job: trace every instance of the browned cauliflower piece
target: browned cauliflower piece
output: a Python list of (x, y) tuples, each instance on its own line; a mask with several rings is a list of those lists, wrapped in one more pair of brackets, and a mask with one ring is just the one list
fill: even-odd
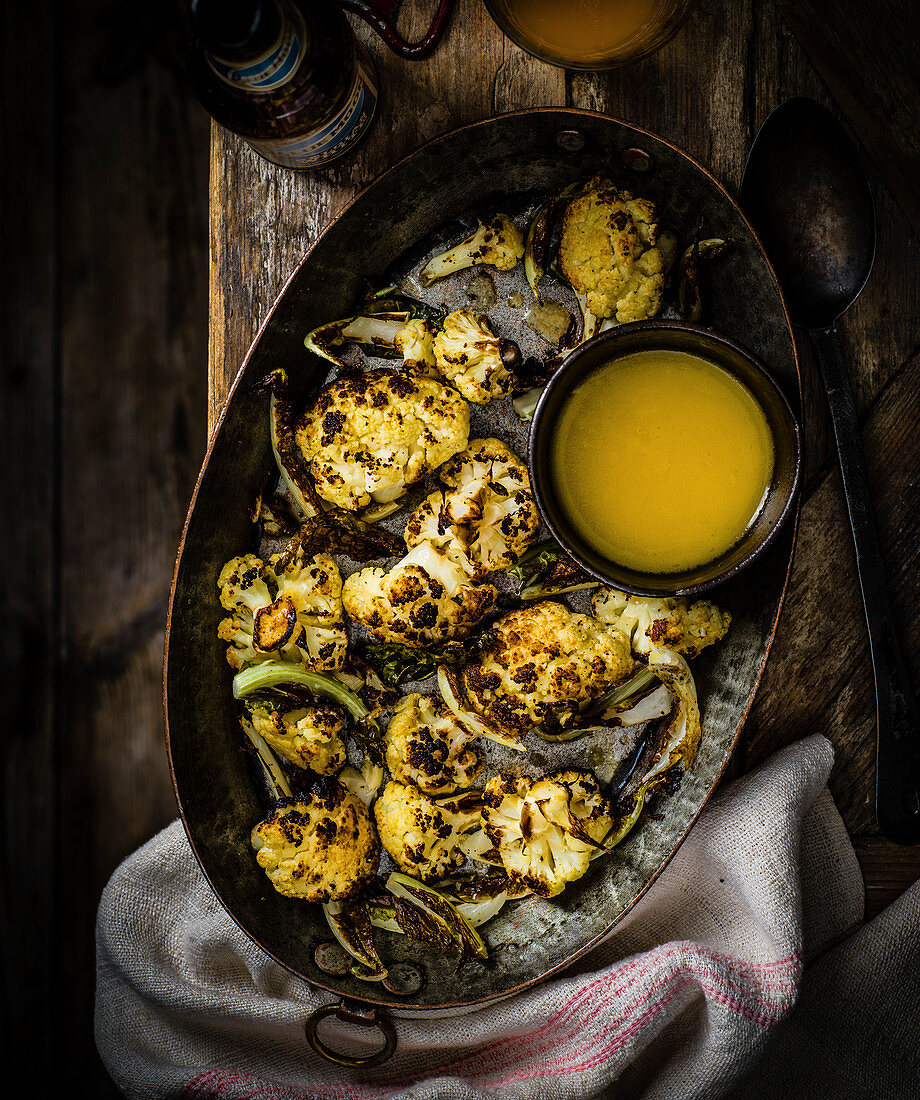
[(218, 636), (228, 643), (227, 661), (236, 670), (270, 659), (279, 659), (301, 664), (314, 671), (334, 671), (341, 668), (346, 655), (347, 637), (344, 625), (341, 595), (342, 581), (337, 565), (329, 555), (319, 554), (307, 560), (299, 549), (286, 569), (281, 569), (277, 555), (269, 564), (252, 553), (236, 557), (225, 563), (218, 580), (221, 604), (232, 613), (219, 624)]
[(466, 446), (469, 434), (469, 406), (455, 389), (412, 370), (376, 369), (339, 378), (324, 387), (304, 413), (294, 437), (308, 463), (319, 495), (326, 501), (348, 510), (360, 509), (371, 502), (386, 503), (398, 498), (410, 487)]
[(664, 284), (664, 267), (658, 246), (657, 212), (653, 203), (616, 188), (610, 180), (597, 177), (570, 201), (565, 212), (559, 252), (559, 266), (586, 310), (585, 326), (587, 335), (595, 318), (609, 318), (621, 323), (649, 318), (655, 315), (660, 307)]
[(460, 835), (480, 824), (480, 810), (477, 791), (473, 810), (464, 808), (467, 798), (436, 801), (412, 785), (394, 780), (387, 783), (374, 808), (381, 844), (404, 872), (424, 882), (436, 882), (463, 864), (465, 857), (457, 846)]
[(425, 541), (449, 536), (480, 573), (503, 569), (515, 563), (537, 536), (541, 518), (531, 490), (527, 467), (500, 439), (472, 439), (468, 448), (454, 456), (440, 469), (439, 476), (446, 489), (429, 495), (409, 518), (404, 533), (407, 546), (411, 548)]
[(437, 280), (455, 272), (480, 264), (493, 266), (500, 270), (512, 270), (524, 254), (524, 242), (522, 233), (506, 215), (499, 214), (484, 222), (480, 222), (475, 231), (462, 241), (445, 252), (431, 259), (419, 275), (422, 283), (427, 286)]
[(305, 798), (279, 805), (268, 817), (253, 828), (251, 838), (258, 863), (266, 872), (275, 890), (286, 896), (322, 903), (354, 897), (374, 879), (379, 861), (380, 843), (367, 806), (333, 779), (320, 784)]
[(414, 784), (425, 793), (432, 795), (450, 794), (459, 788), (472, 786), (484, 767), (484, 757), (471, 743), (476, 736), (456, 719), (441, 699), (412, 692), (401, 699), (395, 709), (385, 736), (387, 766), (394, 779)]
[(433, 349), (438, 371), (466, 400), (476, 404), (485, 404), (493, 399), (505, 396), (511, 392), (516, 378), (503, 361), (503, 350), (508, 344), (494, 334), (485, 318), (469, 310), (458, 310), (447, 315), (441, 331), (434, 340)]
[(535, 780), (528, 776), (496, 775), (489, 779), (483, 791), (482, 821), (484, 832), (498, 852), (509, 879), (510, 891), (530, 890), (542, 897), (555, 897), (571, 882), (581, 878), (588, 869), (591, 857), (611, 829), (612, 821), (609, 803), (602, 794), (594, 776), (587, 772), (566, 770)]
[(328, 704), (304, 704), (275, 693), (272, 697), (250, 696), (242, 703), (246, 715), (255, 730), (277, 754), (296, 766), (323, 775), (336, 773), (348, 762), (344, 740), (347, 725), (341, 709)]
[(435, 541), (425, 541), (411, 549), (407, 555), (388, 570), (378, 567), (365, 568), (352, 574), (345, 582), (342, 595), (345, 610), (352, 620), (365, 626), (375, 641), (399, 642), (418, 647), (432, 646), (466, 638), (476, 624), (491, 610), (497, 597), (497, 589), (491, 585), (473, 583), (474, 570), (468, 561), (453, 553), (448, 537)]
[(305, 664), (314, 671), (335, 671), (341, 669), (347, 656), (347, 634), (343, 623), (342, 580), (338, 566), (330, 555), (321, 552), (307, 559), (299, 545), (284, 569), (280, 565), (281, 555), (275, 555), (270, 562), (272, 573), (277, 578), (278, 592), (277, 603), (287, 602), (294, 609), (297, 625), (301, 628), (297, 643), (305, 653)]
[(703, 649), (723, 639), (731, 623), (731, 614), (710, 601), (701, 600), (691, 603), (687, 598), (652, 598), (632, 596), (612, 588), (600, 588), (592, 598), (592, 611), (596, 618), (621, 630), (631, 641), (633, 652), (647, 657), (653, 647), (661, 647), (674, 650), (689, 658), (696, 657)]
[(439, 378), (433, 345), (439, 330), (433, 322), (424, 318), (413, 318), (396, 335), (395, 345), (403, 357), (403, 366), (429, 377)]
[(481, 652), (464, 668), (463, 681), (469, 701), (488, 723), (519, 734), (546, 721), (561, 727), (571, 724), (581, 709), (612, 687), (627, 679), (634, 668), (628, 640), (620, 631), (553, 601), (542, 601), (503, 616), (491, 627)]

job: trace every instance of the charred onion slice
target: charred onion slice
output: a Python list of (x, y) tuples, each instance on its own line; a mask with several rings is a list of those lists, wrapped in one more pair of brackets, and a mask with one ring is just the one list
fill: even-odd
[(352, 973), (363, 980), (380, 981), (386, 977), (388, 972), (377, 953), (373, 937), (373, 930), (367, 903), (362, 901), (345, 903), (331, 901), (322, 906), (328, 924), (335, 938), (345, 951), (360, 964), (360, 970), (353, 968)]
[(475, 957), (485, 961), (488, 957), (488, 950), (481, 936), (444, 895), (435, 889), (399, 872), (392, 872), (386, 881), (386, 889), (397, 898), (403, 898), (418, 906), (430, 917), (442, 925), (453, 937), (462, 956), (466, 958)]
[(437, 676), (439, 691), (445, 703), (460, 723), (474, 734), (520, 752), (527, 751), (520, 739), (496, 731), (485, 723), (479, 716), (465, 707), (462, 702), (462, 693), (457, 675), (453, 670), (441, 665), (438, 669)]

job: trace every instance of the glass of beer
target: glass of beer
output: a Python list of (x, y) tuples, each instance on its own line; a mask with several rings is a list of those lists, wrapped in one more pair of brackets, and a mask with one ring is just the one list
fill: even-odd
[(596, 70), (608, 69), (643, 58), (658, 50), (671, 39), (686, 19), (692, 0), (486, 0), (486, 6), (504, 33), (525, 50), (549, 63), (571, 69)]

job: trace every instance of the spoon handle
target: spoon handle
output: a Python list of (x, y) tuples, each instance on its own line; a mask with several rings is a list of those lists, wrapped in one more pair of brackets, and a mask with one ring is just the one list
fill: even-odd
[(844, 492), (855, 551), (857, 570), (866, 619), (875, 683), (877, 708), (876, 781), (876, 820), (883, 835), (898, 844), (920, 844), (920, 716), (895, 633), (857, 413), (848, 374), (835, 327), (809, 330), (828, 398)]

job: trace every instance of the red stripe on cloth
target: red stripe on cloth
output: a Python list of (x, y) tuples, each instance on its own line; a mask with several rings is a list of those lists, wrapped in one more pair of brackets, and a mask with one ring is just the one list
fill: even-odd
[[(799, 955), (765, 964), (746, 964), (715, 952), (693, 948), (692, 952), (687, 951), (687, 944), (679, 943), (656, 949), (618, 968), (616, 972), (594, 980), (576, 993), (541, 1027), (525, 1035), (505, 1037), (427, 1071), (425, 1076), (437, 1076), (448, 1071), (453, 1075), (462, 1075), (463, 1066), (474, 1062), (477, 1077), (484, 1069), (495, 1070), (503, 1067), (488, 1063), (544, 1053), (545, 1047), (533, 1042), (545, 1036), (552, 1047), (571, 1039), (589, 1022), (608, 1007), (609, 1000), (623, 993), (653, 972), (674, 955), (693, 953), (726, 964), (728, 969), (740, 970), (775, 969), (780, 965), (796, 966)], [(758, 980), (752, 973), (749, 979), (754, 989), (746, 990), (735, 986), (735, 991), (767, 1009), (774, 1007), (757, 996), (757, 989), (774, 988), (780, 991), (792, 993), (798, 984), (787, 978)], [(380, 1088), (402, 1087), (412, 1082), (413, 1078), (394, 1076), (381, 1079)], [(577, 1012), (583, 1002), (596, 992), (605, 1000), (590, 1000), (594, 1008), (586, 1014)], [(700, 975), (721, 981), (722, 976), (699, 970)], [(567, 1028), (560, 1026), (571, 1018), (571, 1022)]]
[[(589, 983), (570, 997), (543, 1026), (523, 1035), (503, 1038), (426, 1071), (423, 1075), (393, 1075), (374, 1084), (345, 1083), (328, 1087), (327, 1091), (345, 1100), (385, 1096), (425, 1078), (450, 1075), (491, 1087), (541, 1076), (563, 1076), (594, 1067), (626, 1043), (684, 987), (695, 984), (715, 1000), (759, 1026), (773, 1028), (792, 1002), (789, 996), (798, 988), (800, 953), (766, 963), (749, 963), (693, 944), (677, 943), (658, 948)], [(664, 964), (675, 954), (695, 955), (722, 966), (723, 971), (714, 972), (708, 967), (686, 965), (662, 975), (622, 1010), (618, 1018), (593, 1037), (585, 1046), (514, 1072), (513, 1062), (536, 1059), (572, 1040), (618, 997)], [(250, 1091), (238, 1097), (316, 1100), (317, 1093), (259, 1087), (252, 1076), (214, 1070), (198, 1076), (183, 1089), (183, 1096), (216, 1097), (223, 1095), (230, 1086), (250, 1084)], [(668, 982), (675, 982), (654, 1004), (648, 1005), (648, 997)], [(761, 993), (772, 990), (786, 996), (771, 1004)], [(586, 1058), (598, 1042), (610, 1038), (607, 1046)], [(772, 972), (783, 968), (790, 973), (778, 976), (760, 976), (760, 972)], [(623, 1029), (624, 1023), (644, 1006), (641, 1016)], [(581, 1010), (593, 992), (589, 1011)]]

